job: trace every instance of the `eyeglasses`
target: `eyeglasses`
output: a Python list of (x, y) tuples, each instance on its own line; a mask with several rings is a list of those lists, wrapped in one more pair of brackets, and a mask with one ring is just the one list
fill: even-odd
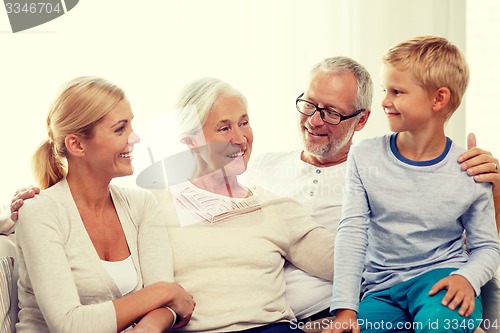
[(296, 108), (300, 113), (308, 116), (312, 116), (317, 111), (319, 112), (322, 120), (327, 123), (334, 125), (338, 125), (342, 121), (349, 119), (356, 116), (367, 109), (360, 109), (356, 111), (349, 115), (345, 116), (330, 108), (321, 108), (309, 101), (300, 98), (305, 94), (303, 92), (296, 100)]

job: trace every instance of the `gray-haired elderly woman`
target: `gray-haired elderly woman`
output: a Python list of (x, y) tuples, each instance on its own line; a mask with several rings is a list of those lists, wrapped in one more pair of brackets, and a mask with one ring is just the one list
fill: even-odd
[(181, 138), (194, 155), (195, 164), (191, 177), (185, 181), (170, 187), (168, 191), (162, 191), (160, 201), (168, 211), (169, 232), (174, 256), (174, 274), (176, 281), (184, 286), (196, 299), (197, 307), (188, 325), (181, 330), (191, 332), (294, 332), (301, 331), (294, 322), (295, 317), (285, 298), (285, 283), (283, 275), (283, 267), (286, 259), (305, 271), (328, 280), (333, 280), (333, 236), (324, 228), (314, 222), (298, 203), (290, 199), (278, 197), (259, 188), (247, 188), (238, 182), (237, 176), (245, 171), (252, 151), (253, 135), (249, 119), (246, 100), (241, 93), (225, 82), (212, 78), (205, 78), (189, 84), (182, 92), (178, 103)]

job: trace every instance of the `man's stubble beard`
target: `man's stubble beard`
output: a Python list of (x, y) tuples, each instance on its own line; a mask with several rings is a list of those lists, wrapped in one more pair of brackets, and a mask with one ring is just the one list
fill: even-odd
[(307, 135), (303, 132), (308, 130), (301, 124), (299, 124), (299, 128), (301, 132), (301, 136), (303, 143), (303, 148), (305, 152), (319, 159), (333, 161), (339, 158), (339, 153), (346, 150), (346, 146), (350, 146), (355, 131), (354, 124), (349, 128), (347, 133), (340, 139), (337, 138), (331, 139), (330, 134), (328, 134), (328, 143), (324, 145), (320, 146), (311, 144), (311, 146), (305, 137)]

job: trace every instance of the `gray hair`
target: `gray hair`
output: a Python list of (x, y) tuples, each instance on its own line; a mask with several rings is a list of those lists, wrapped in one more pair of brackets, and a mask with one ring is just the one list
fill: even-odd
[(355, 109), (371, 109), (373, 93), (373, 83), (370, 75), (366, 68), (351, 58), (342, 56), (336, 56), (338, 57), (327, 58), (315, 65), (312, 69), (310, 73), (312, 75), (319, 71), (331, 74), (341, 74), (352, 73), (356, 79), (357, 85), (357, 93), (354, 104)]
[(229, 84), (216, 78), (201, 78), (185, 86), (181, 92), (175, 107), (177, 111), (177, 115), (180, 135), (182, 139), (189, 135), (198, 133), (207, 120), (209, 113), (220, 95), (233, 96), (239, 97), (246, 107), (247, 101), (243, 94)]

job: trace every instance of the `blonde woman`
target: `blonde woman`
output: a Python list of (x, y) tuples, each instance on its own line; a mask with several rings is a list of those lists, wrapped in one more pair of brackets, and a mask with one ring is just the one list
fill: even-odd
[(100, 78), (84, 77), (68, 82), (50, 109), (47, 120), (48, 139), (38, 148), (33, 158), (35, 174), (42, 192), (22, 207), (16, 230), (19, 264), (19, 322), (16, 326), (17, 332), (118, 332), (137, 325), (135, 330), (142, 328), (150, 332), (163, 332), (174, 326), (177, 314), (180, 320), (176, 326), (183, 326), (188, 322), (195, 304), (191, 296), (177, 284), (173, 283), (171, 253), (165, 221), (154, 198), (146, 191), (120, 188), (109, 183), (114, 178), (133, 174), (132, 157), (134, 146), (139, 140), (131, 125), (133, 115), (129, 102), (120, 88)]

